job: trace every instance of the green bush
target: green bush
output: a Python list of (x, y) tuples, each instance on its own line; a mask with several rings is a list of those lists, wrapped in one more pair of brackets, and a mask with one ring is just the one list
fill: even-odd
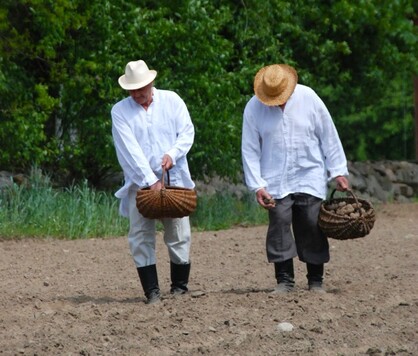
[(240, 143), (242, 114), (245, 104), (252, 94), (253, 78), (258, 69), (267, 64), (285, 62), (297, 67), (300, 82), (314, 88), (327, 104), (336, 123), (349, 159), (414, 159), (413, 104), (413, 76), (418, 75), (418, 26), (413, 25), (417, 12), (417, 2), (412, 0), (351, 1), (251, 0), (242, 1), (176, 0), (127, 0), (101, 1), (67, 0), (51, 1), (29, 0), (3, 0), (0, 9), (0, 169), (25, 173), (36, 163), (66, 186), (86, 180), (96, 188), (106, 175), (119, 170), (111, 137), (110, 109), (114, 103), (127, 95), (118, 87), (117, 80), (129, 60), (144, 59), (150, 67), (158, 71), (156, 87), (178, 91), (188, 106), (196, 129), (196, 140), (189, 154), (190, 168), (195, 179), (216, 175), (238, 180), (241, 175)]

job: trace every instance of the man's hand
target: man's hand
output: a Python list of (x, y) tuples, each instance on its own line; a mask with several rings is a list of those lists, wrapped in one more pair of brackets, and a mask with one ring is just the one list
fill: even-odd
[(335, 179), (336, 185), (336, 189), (339, 191), (345, 191), (349, 189), (349, 183), (346, 177), (342, 176), (337, 176)]
[(263, 189), (259, 189), (256, 193), (256, 197), (257, 201), (263, 208), (268, 209), (274, 208), (276, 205), (276, 204), (274, 200), (271, 196), (265, 189), (266, 188), (261, 188)]
[(161, 166), (163, 166), (161, 167), (167, 171), (170, 170), (173, 166), (173, 162), (171, 157), (167, 154), (166, 153), (163, 157)]
[(162, 184), (160, 180), (158, 180), (158, 181), (150, 186), (150, 190), (161, 190), (162, 188)]

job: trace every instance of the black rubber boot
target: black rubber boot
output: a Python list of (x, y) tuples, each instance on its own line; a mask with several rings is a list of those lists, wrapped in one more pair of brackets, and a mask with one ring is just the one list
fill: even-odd
[(170, 293), (175, 295), (184, 294), (188, 291), (187, 285), (188, 285), (191, 264), (176, 264), (170, 261), (171, 282), (171, 286)]
[(285, 293), (289, 292), (293, 290), (295, 284), (294, 277), (294, 270), (293, 259), (290, 259), (283, 262), (278, 262), (274, 264), (275, 268), (275, 276), (278, 283), (273, 293)]
[(324, 264), (319, 264), (319, 265), (307, 263), (307, 275), (309, 291), (310, 290), (317, 292), (325, 292), (322, 285), (324, 272)]
[(153, 304), (160, 301), (160, 291), (158, 283), (158, 277), (157, 273), (156, 264), (137, 268), (138, 274), (145, 294), (146, 300), (146, 304)]

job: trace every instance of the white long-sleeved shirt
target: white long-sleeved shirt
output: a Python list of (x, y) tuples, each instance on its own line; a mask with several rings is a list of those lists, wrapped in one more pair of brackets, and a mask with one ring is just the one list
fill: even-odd
[(344, 151), (336, 129), (330, 114), (322, 100), (311, 88), (298, 84), (285, 106), (284, 110), (277, 106), (268, 106), (259, 101), (257, 97), (253, 96), (246, 105), (243, 117), (242, 150), (243, 165), (246, 183), (249, 189), (256, 191), (261, 188), (265, 188), (273, 198), (280, 199), (292, 193), (306, 193), (325, 200), (328, 181), (340, 175), (348, 176), (347, 162)]
[(142, 188), (152, 185), (161, 178), (162, 170), (161, 164), (164, 154), (168, 154), (172, 158), (174, 166), (170, 171), (170, 185), (191, 188), (195, 186), (190, 173), (186, 156), (194, 141), (194, 127), (185, 103), (174, 91), (153, 89), (153, 100), (147, 111), (130, 97), (125, 98), (114, 105), (111, 111), (112, 123), (112, 133), (118, 160), (124, 174), (124, 186), (116, 192), (115, 196), (121, 199), (120, 212), (123, 216), (127, 216), (127, 198), (129, 190)]

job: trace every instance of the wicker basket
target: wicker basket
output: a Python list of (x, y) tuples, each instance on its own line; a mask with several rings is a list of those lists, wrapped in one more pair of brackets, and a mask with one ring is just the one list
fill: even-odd
[(167, 170), (167, 180), (168, 184), (166, 187), (164, 181), (165, 172), (163, 171), (161, 181), (163, 188), (160, 190), (152, 190), (149, 188), (145, 188), (137, 190), (136, 205), (139, 212), (145, 217), (150, 219), (173, 218), (179, 218), (188, 216), (197, 208), (197, 195), (195, 190), (181, 187), (170, 186), (169, 172)]
[[(318, 224), (321, 229), (327, 237), (342, 240), (353, 239), (363, 237), (369, 234), (374, 225), (376, 218), (374, 209), (368, 201), (362, 199), (358, 199), (351, 190), (347, 191), (352, 197), (338, 198), (333, 197), (336, 190), (334, 189), (329, 200), (324, 201), (321, 206), (319, 215)], [(335, 212), (330, 210), (333, 206), (340, 204), (341, 202), (345, 202), (347, 204), (352, 204), (355, 208), (355, 212), (354, 216), (336, 214)], [(359, 203), (361, 204), (361, 208), (359, 207)]]

